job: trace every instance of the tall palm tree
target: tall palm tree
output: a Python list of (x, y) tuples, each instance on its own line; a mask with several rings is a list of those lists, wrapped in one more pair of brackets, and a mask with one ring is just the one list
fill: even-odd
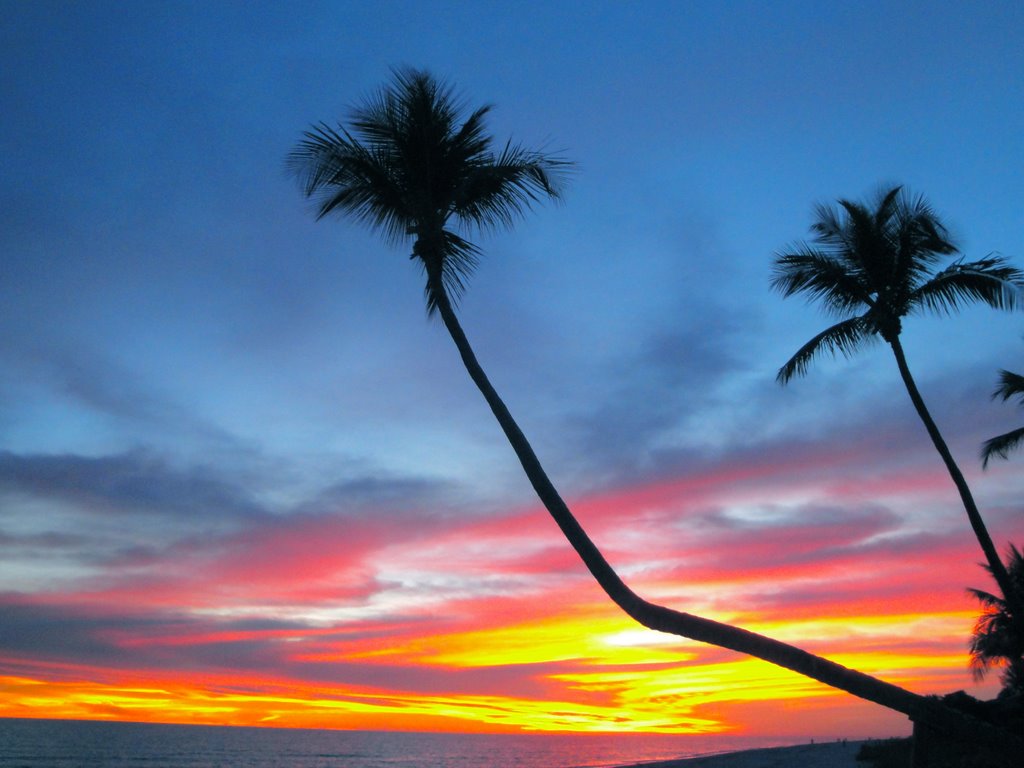
[(749, 654), (939, 727), (976, 736), (975, 726), (937, 702), (778, 641), (733, 626), (663, 607), (642, 599), (621, 580), (579, 524), (551, 482), (529, 443), (485, 374), (453, 310), (452, 297), (459, 294), (480, 250), (455, 230), (507, 226), (539, 200), (559, 197), (559, 185), (569, 167), (567, 161), (509, 143), (496, 152), (484, 128), (485, 106), (467, 114), (449, 87), (422, 71), (400, 69), (388, 86), (353, 112), (348, 127), (319, 124), (307, 132), (288, 159), (307, 196), (316, 199), (318, 219), (332, 213), (347, 214), (380, 229), (390, 242), (412, 241), (412, 257), (425, 269), (427, 309), (441, 316), (469, 374), (493, 412), (539, 498), (601, 587), (623, 611), (646, 627)]
[[(1024, 439), (1024, 427), (1020, 427), (987, 440), (982, 447), (983, 468), (987, 466), (990, 459), (995, 456), (1005, 459), (1011, 451), (1019, 447)], [(1001, 370), (999, 384), (993, 394), (993, 398), (1000, 398), (1004, 401), (1016, 396), (1024, 405), (1024, 376), (1005, 370)]]
[[(939, 272), (931, 270), (945, 258), (959, 253), (944, 226), (923, 197), (911, 197), (898, 186), (882, 190), (872, 206), (840, 199), (838, 207), (819, 205), (811, 228), (814, 237), (811, 244), (803, 243), (776, 256), (771, 285), (785, 296), (802, 293), (821, 302), (827, 312), (841, 319), (803, 345), (779, 371), (777, 379), (784, 384), (807, 371), (812, 360), (824, 351), (850, 356), (857, 348), (880, 338), (890, 346), (905, 386), (915, 408), (958, 491), (989, 568), (1005, 598), (1016, 608), (1021, 608), (1024, 596), (1017, 594), (994, 545), (968, 485), (928, 409), (911, 374), (900, 339), (903, 318), (924, 311), (951, 313), (967, 301), (979, 301), (998, 309), (1014, 309), (1020, 306), (1024, 274), (997, 255), (969, 263), (959, 258)], [(1024, 612), (1017, 610), (1018, 620), (1024, 622)]]
[[(970, 642), (970, 665), (976, 678), (980, 679), (993, 668), (1002, 668), (1003, 690), (1008, 693), (1024, 694), (1024, 635), (1017, 631), (1010, 609), (1005, 600), (986, 591), (971, 588), (967, 591), (981, 602), (983, 610), (975, 625)], [(1024, 590), (1024, 554), (1017, 548), (1011, 545), (1006, 564), (1007, 570), (1018, 589)]]

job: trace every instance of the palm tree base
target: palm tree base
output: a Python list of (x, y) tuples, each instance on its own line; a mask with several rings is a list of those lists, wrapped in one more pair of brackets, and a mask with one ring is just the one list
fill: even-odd
[(982, 725), (975, 738), (937, 728), (923, 721), (914, 722), (911, 766), (917, 768), (1019, 768), (1024, 757), (1024, 700), (1020, 697), (1000, 697), (991, 701), (980, 701), (962, 691), (958, 691), (940, 698), (943, 704), (970, 717)]

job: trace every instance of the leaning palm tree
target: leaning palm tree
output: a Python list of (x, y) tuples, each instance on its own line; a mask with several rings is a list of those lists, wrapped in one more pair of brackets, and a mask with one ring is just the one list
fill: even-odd
[[(860, 347), (880, 338), (890, 346), (906, 389), (917, 412), (956, 487), (991, 572), (1006, 599), (1020, 609), (1024, 596), (1017, 594), (994, 545), (968, 485), (928, 409), (911, 374), (900, 339), (903, 318), (927, 310), (949, 314), (968, 301), (979, 301), (998, 309), (1014, 309), (1020, 306), (1024, 274), (997, 255), (969, 263), (959, 258), (941, 271), (931, 271), (937, 264), (959, 251), (936, 214), (922, 197), (911, 197), (898, 186), (882, 191), (872, 206), (840, 199), (838, 207), (819, 205), (811, 229), (815, 236), (811, 244), (803, 243), (776, 256), (772, 286), (787, 297), (800, 292), (821, 301), (827, 312), (841, 319), (803, 345), (779, 371), (777, 379), (784, 384), (807, 371), (811, 361), (823, 352), (851, 354)], [(1015, 612), (1024, 623), (1024, 611)]]
[[(983, 468), (987, 467), (988, 462), (994, 455), (1004, 459), (1024, 441), (1024, 427), (1020, 427), (987, 440), (982, 447)], [(1024, 376), (1005, 370), (1001, 370), (999, 384), (993, 394), (993, 398), (1000, 398), (1004, 401), (1016, 396), (1024, 405)]]
[[(992, 668), (1002, 668), (1001, 676), (1004, 692), (1012, 694), (1024, 694), (1024, 634), (1019, 632), (1013, 619), (1012, 612), (1005, 600), (984, 590), (969, 588), (968, 592), (981, 602), (983, 611), (976, 622), (970, 642), (970, 665), (976, 679), (982, 679)], [(1017, 547), (1010, 545), (1006, 565), (1007, 571), (1019, 590), (1024, 590), (1024, 555)]]
[(390, 242), (412, 241), (412, 257), (425, 271), (427, 312), (440, 315), (469, 374), (493, 412), (539, 498), (603, 590), (627, 614), (646, 627), (748, 654), (940, 727), (976, 735), (975, 727), (937, 702), (778, 641), (733, 626), (663, 607), (642, 599), (623, 582), (579, 524), (551, 482), (529, 443), (485, 374), (455, 314), (453, 302), (476, 263), (480, 251), (461, 232), (509, 225), (541, 199), (559, 197), (560, 183), (571, 166), (564, 160), (508, 142), (496, 152), (484, 127), (488, 106), (467, 114), (449, 87), (422, 71), (400, 70), (381, 92), (354, 110), (348, 127), (320, 124), (310, 129), (289, 156), (289, 165), (307, 196), (316, 200), (318, 219), (331, 214), (347, 214), (378, 228)]

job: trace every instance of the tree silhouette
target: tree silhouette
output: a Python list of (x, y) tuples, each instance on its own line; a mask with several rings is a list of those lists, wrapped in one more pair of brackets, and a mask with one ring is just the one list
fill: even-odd
[(619, 608), (646, 627), (749, 654), (921, 720), (963, 735), (977, 735), (977, 726), (937, 702), (778, 641), (739, 628), (653, 604), (641, 598), (621, 580), (579, 524), (544, 471), (534, 451), (482, 369), (453, 310), (452, 297), (459, 294), (480, 253), (477, 247), (452, 228), (459, 225), (475, 230), (509, 226), (537, 201), (559, 197), (559, 185), (570, 166), (565, 160), (508, 143), (496, 152), (482, 122), (489, 108), (484, 106), (468, 114), (447, 86), (421, 70), (396, 70), (392, 82), (352, 112), (348, 127), (319, 124), (307, 132), (287, 160), (307, 197), (316, 198), (318, 219), (332, 213), (347, 214), (382, 231), (388, 242), (412, 241), (412, 256), (426, 273), (426, 298), (429, 312), (440, 315), (469, 374), (496, 417), (539, 498), (598, 583)]
[[(1006, 459), (1011, 451), (1019, 447), (1024, 438), (1024, 427), (1020, 427), (987, 440), (982, 447), (983, 468), (987, 466), (990, 459), (994, 456)], [(1004, 402), (1013, 397), (1020, 398), (1020, 404), (1024, 404), (1024, 376), (1005, 370), (1001, 370), (999, 384), (993, 394), (993, 398), (1001, 398)]]
[[(970, 664), (976, 679), (981, 679), (991, 668), (1002, 668), (1001, 678), (1004, 692), (1024, 694), (1024, 636), (1019, 632), (1011, 611), (1005, 600), (986, 591), (971, 588), (967, 591), (981, 602), (983, 610), (974, 627), (970, 644)], [(1018, 590), (1024, 590), (1024, 554), (1011, 544), (1005, 567)]]
[[(1006, 599), (1019, 610), (1024, 596), (1017, 594), (994, 545), (968, 485), (928, 409), (911, 374), (900, 339), (903, 318), (924, 311), (951, 313), (967, 302), (981, 302), (998, 309), (1015, 309), (1020, 305), (1024, 274), (996, 255), (969, 263), (959, 259), (939, 272), (930, 271), (943, 259), (959, 252), (939, 219), (923, 197), (910, 197), (898, 186), (880, 192), (872, 207), (840, 199), (838, 207), (819, 205), (811, 229), (814, 234), (812, 244), (800, 243), (793, 250), (776, 254), (772, 286), (787, 297), (800, 292), (820, 301), (829, 314), (843, 318), (805, 343), (779, 371), (777, 379), (784, 384), (807, 371), (812, 360), (824, 351), (850, 356), (860, 347), (881, 338), (890, 346), (905, 386), (915, 408), (958, 491), (968, 517), (991, 572)], [(1024, 611), (1016, 610), (1019, 621), (1024, 622)]]

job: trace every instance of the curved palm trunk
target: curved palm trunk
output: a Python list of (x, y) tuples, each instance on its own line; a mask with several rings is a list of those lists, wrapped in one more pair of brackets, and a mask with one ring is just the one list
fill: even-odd
[(910, 372), (899, 337), (894, 337), (889, 343), (894, 354), (903, 381), (914, 406), (959, 493), (966, 512), (977, 539), (983, 551), (990, 570), (1010, 608), (1015, 622), (1021, 629), (1024, 636), (1024, 613), (1021, 596), (1017, 594), (1007, 571), (997, 552), (965, 479), (927, 408)]
[(934, 699), (924, 697), (785, 643), (736, 627), (653, 604), (640, 597), (623, 582), (577, 521), (551, 482), (529, 443), (482, 369), (460, 325), (440, 280), (430, 276), (428, 287), (436, 301), (436, 305), (469, 374), (492, 410), (540, 499), (602, 589), (624, 612), (645, 627), (707, 643), (753, 656), (906, 715), (912, 719), (967, 739), (980, 739), (1002, 744), (1008, 735), (945, 706)]

